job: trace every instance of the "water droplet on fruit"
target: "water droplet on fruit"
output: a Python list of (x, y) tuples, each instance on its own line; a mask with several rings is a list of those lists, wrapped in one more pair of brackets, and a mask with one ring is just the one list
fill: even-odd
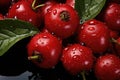
[(43, 36), (43, 38), (47, 38), (47, 36)]
[(53, 10), (53, 14), (56, 15), (57, 14), (57, 10)]
[(17, 19), (17, 16), (14, 16), (14, 19)]
[(120, 69), (118, 69), (114, 72), (117, 74), (120, 74)]
[(16, 9), (20, 8), (20, 5), (18, 5), (17, 4)]
[(30, 17), (29, 22), (32, 22), (32, 19)]
[(89, 64), (89, 61), (85, 61), (84, 64), (87, 65)]
[(73, 48), (72, 51), (75, 51), (76, 49), (77, 48)]
[(74, 55), (73, 58), (76, 59), (77, 57), (78, 56)]
[(51, 12), (51, 11), (49, 8), (45, 11), (48, 11), (45, 13), (50, 12)]

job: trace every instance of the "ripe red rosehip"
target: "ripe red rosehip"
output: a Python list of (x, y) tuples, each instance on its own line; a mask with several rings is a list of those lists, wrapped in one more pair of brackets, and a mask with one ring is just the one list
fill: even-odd
[(20, 0), (22, 1), (19, 1), (16, 3), (12, 5), (8, 12), (7, 18), (13, 18), (22, 20), (32, 23), (34, 26), (39, 27), (41, 23), (41, 21), (38, 14), (33, 10), (30, 3), (24, 0)]
[(110, 29), (120, 31), (120, 4), (114, 3), (112, 3), (107, 6), (105, 11), (104, 12), (104, 20)]
[(95, 74), (97, 78), (97, 79), (102, 80), (119, 80), (120, 78), (120, 60), (117, 56), (110, 54), (109, 54), (99, 57), (97, 61), (96, 62), (94, 70), (95, 68), (94, 72), (95, 70)]
[(108, 46), (109, 46), (110, 36), (109, 31), (106, 25), (103, 23), (97, 20), (93, 19), (94, 20), (89, 20), (85, 22), (82, 26), (78, 35), (79, 42), (81, 43), (81, 42), (85, 43), (86, 46), (92, 49), (94, 53), (102, 53), (107, 50)]
[(55, 35), (57, 35), (59, 37), (63, 38), (67, 38), (74, 34), (79, 24), (79, 18), (77, 12), (70, 6), (66, 4), (57, 4), (53, 6), (52, 6), (49, 11), (50, 12), (46, 13), (45, 18), (45, 27), (51, 32), (55, 33)]
[(62, 54), (62, 58), (61, 58), (64, 68), (69, 72), (71, 72), (69, 73), (75, 75), (83, 71), (88, 71), (92, 68), (94, 59), (92, 52), (92, 50), (91, 49), (84, 46), (82, 46), (79, 44), (74, 44), (69, 46), (68, 46), (65, 48), (64, 49)]
[[(41, 68), (51, 68), (55, 66), (59, 60), (61, 53), (62, 47), (61, 40), (60, 40), (56, 37), (55, 37), (51, 34), (47, 32), (45, 32), (41, 33), (43, 32), (39, 33), (34, 36), (33, 37), (28, 44), (27, 48), (28, 50), (28, 58), (36, 65)], [(34, 58), (35, 56), (35, 60)]]

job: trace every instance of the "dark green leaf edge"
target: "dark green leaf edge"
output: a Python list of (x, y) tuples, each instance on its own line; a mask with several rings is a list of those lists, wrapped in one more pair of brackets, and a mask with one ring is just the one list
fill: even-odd
[(1, 56), (7, 52), (10, 48), (11, 47), (16, 43), (21, 40), (27, 37), (32, 36), (39, 32), (40, 31), (31, 24), (27, 22), (19, 20), (11, 19), (4, 19), (6, 20), (1, 20), (0, 23), (0, 56)]
[(79, 17), (81, 18), (80, 23), (81, 24), (88, 20), (95, 18), (100, 12), (103, 8), (106, 2), (106, 0), (75, 0), (75, 8), (78, 13)]

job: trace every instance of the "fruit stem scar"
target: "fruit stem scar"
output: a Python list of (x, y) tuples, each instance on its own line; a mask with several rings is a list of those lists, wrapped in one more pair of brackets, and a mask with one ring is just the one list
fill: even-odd
[(62, 11), (60, 14), (60, 16), (61, 20), (66, 21), (66, 22), (70, 20), (70, 16), (69, 12), (66, 11)]

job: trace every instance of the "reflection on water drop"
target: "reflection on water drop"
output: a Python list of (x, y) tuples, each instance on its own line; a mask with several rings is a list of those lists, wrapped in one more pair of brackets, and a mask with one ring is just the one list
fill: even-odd
[(17, 4), (16, 9), (20, 8), (20, 5), (18, 5)]
[(55, 16), (57, 14), (57, 10), (54, 10), (53, 13)]
[(17, 16), (14, 16), (14, 19), (17, 19)]

